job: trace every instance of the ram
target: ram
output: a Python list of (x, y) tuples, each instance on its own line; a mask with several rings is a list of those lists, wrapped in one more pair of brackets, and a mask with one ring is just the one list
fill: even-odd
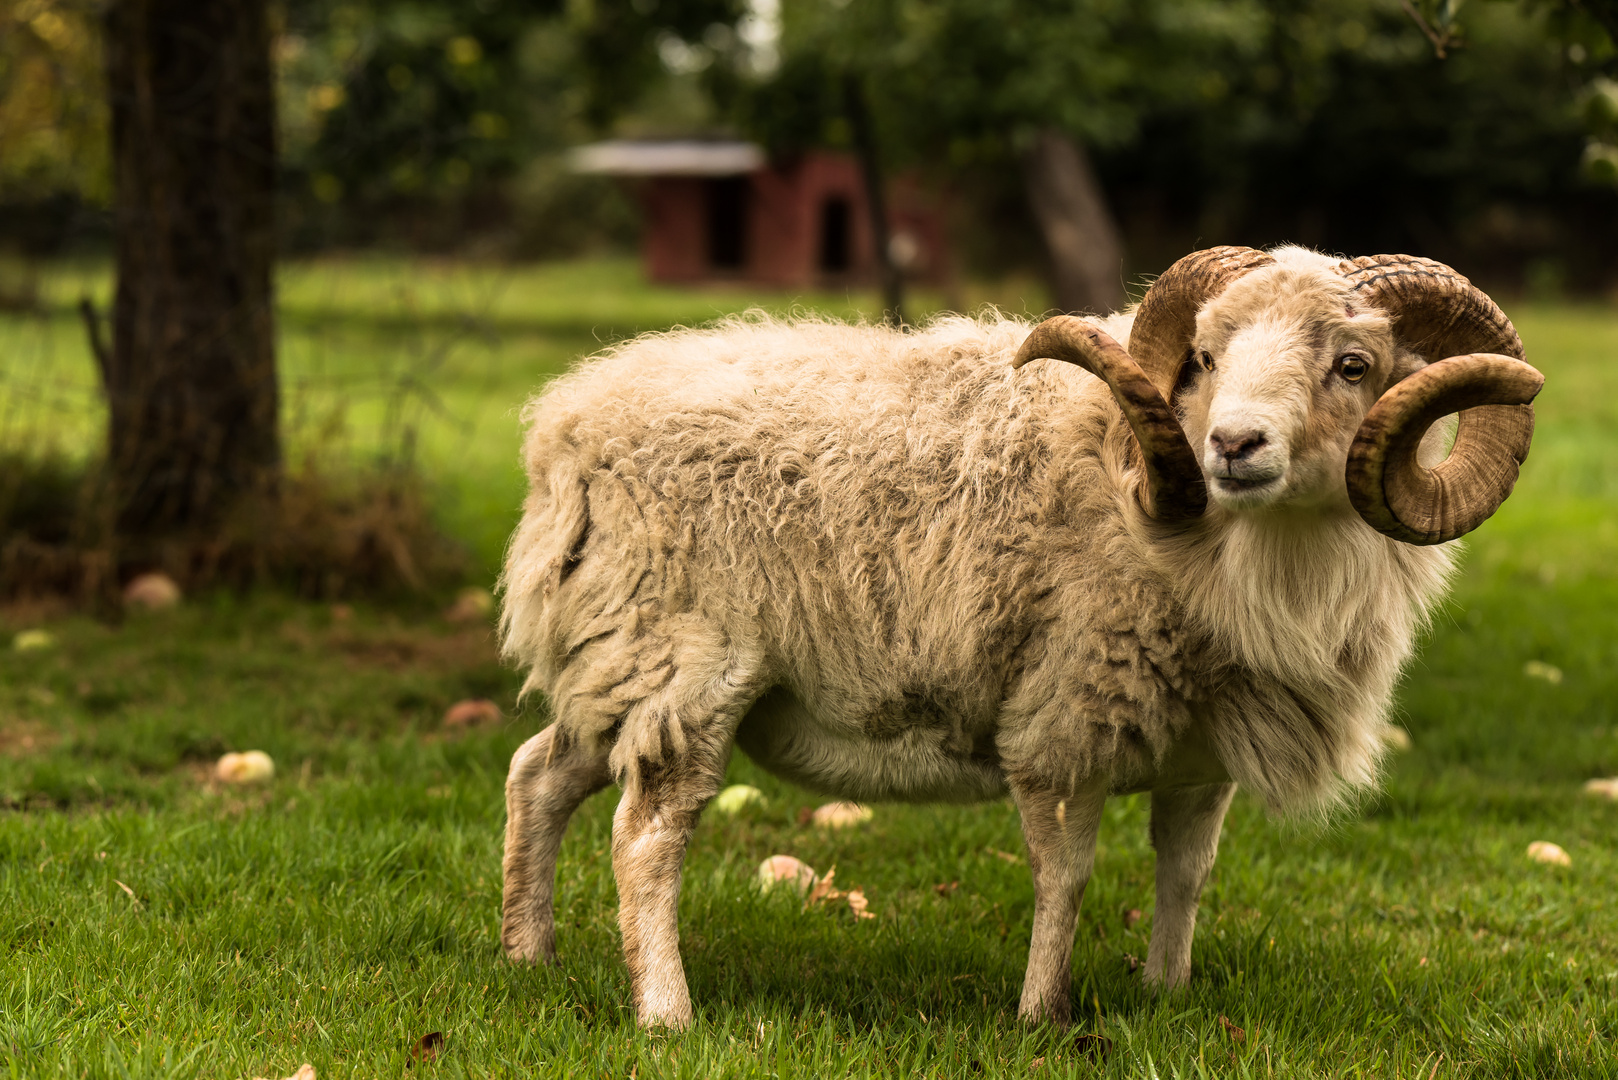
[(1030, 1021), (1067, 1019), (1072, 938), (1106, 796), (1149, 791), (1158, 894), (1144, 979), (1167, 988), (1188, 980), (1196, 909), (1236, 784), (1279, 813), (1323, 812), (1376, 779), (1394, 683), (1457, 558), (1454, 540), (1486, 519), (1510, 493), (1533, 432), (1532, 400), (1543, 382), (1497, 305), (1448, 266), (1404, 255), (1341, 260), (1290, 247), (1212, 249), (1183, 258), (1154, 282), (1135, 311), (1099, 319), (942, 318), (916, 331), (756, 316), (633, 339), (557, 380), (528, 406), (525, 457), (531, 488), (504, 567), (503, 647), (548, 698), (555, 720), (516, 752), (508, 775), (502, 942), (512, 959), (554, 960), (554, 866), (566, 822), (581, 800), (615, 780), (622, 788), (611, 839), (623, 945), (640, 1023), (685, 1026), (692, 1017), (675, 920), (685, 846), (736, 745), (769, 771), (815, 790), (857, 800), (1016, 800), (1035, 882), (1034, 932), (1019, 1012)]

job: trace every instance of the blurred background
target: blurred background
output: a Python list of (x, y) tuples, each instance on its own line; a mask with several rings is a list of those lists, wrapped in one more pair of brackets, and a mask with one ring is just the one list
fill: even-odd
[(204, 12), (167, 0), (0, 0), (0, 522), (0, 592), (112, 596), (130, 574), (159, 566), (179, 580), (279, 581), (316, 596), (492, 574), (520, 497), (515, 406), (570, 360), (627, 334), (754, 307), (909, 320), (994, 303), (1015, 312), (1113, 309), (1180, 254), (1212, 244), (1296, 242), (1343, 253), (1410, 252), (1447, 261), (1502, 298), (1606, 303), (1618, 288), (1618, 7), (1606, 0), (724, 0), (378, 0), (347, 4), (222, 0)]

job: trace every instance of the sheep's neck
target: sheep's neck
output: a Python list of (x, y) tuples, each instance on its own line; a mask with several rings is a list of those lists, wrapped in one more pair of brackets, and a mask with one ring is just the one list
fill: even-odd
[(1277, 514), (1242, 516), (1213, 512), (1180, 543), (1152, 548), (1194, 623), (1207, 636), (1216, 654), (1294, 683), (1335, 682), (1343, 678), (1389, 685), (1413, 647), (1416, 634), (1443, 593), (1455, 563), (1456, 545), (1420, 549), (1387, 540), (1346, 514), (1295, 518)]

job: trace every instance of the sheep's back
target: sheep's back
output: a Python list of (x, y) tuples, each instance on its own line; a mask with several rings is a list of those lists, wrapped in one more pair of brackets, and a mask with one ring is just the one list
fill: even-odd
[[(1073, 516), (1073, 456), (1095, 458), (1107, 400), (1095, 380), (1071, 367), (1046, 364), (1014, 372), (1009, 362), (1029, 326), (1011, 319), (946, 319), (916, 333), (815, 321), (788, 323), (755, 316), (709, 329), (650, 335), (621, 346), (559, 380), (529, 406), (526, 460), (534, 491), (508, 561), (507, 644), (548, 689), (580, 639), (601, 632), (603, 613), (650, 605), (660, 612), (697, 611), (731, 635), (756, 635), (777, 677), (821, 712), (861, 723), (899, 722), (893, 701), (924, 701), (930, 711), (968, 725), (993, 719), (1017, 647), (1044, 615), (1041, 545), (1048, 530)], [(557, 555), (569, 528), (552, 524), (546, 541), (527, 525), (556, 519), (554, 504), (581, 486), (580, 509), (591, 538), (569, 556)], [(531, 640), (522, 623), (548, 623), (547, 641)]]

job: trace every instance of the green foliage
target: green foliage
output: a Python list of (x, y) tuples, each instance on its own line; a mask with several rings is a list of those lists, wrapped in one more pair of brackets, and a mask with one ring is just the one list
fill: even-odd
[(1195, 242), (1269, 243), (1292, 240), (1348, 251), (1413, 250), (1455, 262), (1491, 281), (1533, 274), (1595, 284), (1612, 271), (1606, 253), (1618, 238), (1618, 201), (1581, 178), (1580, 155), (1597, 171), (1608, 156), (1599, 139), (1587, 153), (1578, 103), (1592, 116), (1603, 108), (1605, 82), (1586, 91), (1591, 71), (1612, 52), (1599, 27), (1582, 15), (1521, 3), (1429, 4), (1416, 13), (1447, 38), (1445, 60), (1399, 0), (1159, 0), (1148, 3), (947, 0), (922, 6), (887, 0), (839, 6), (822, 0), (789, 0), (785, 8), (781, 67), (742, 101), (741, 122), (779, 148), (847, 144), (839, 80), (860, 78), (876, 114), (887, 156), (968, 193), (965, 246), (993, 258), (1028, 228), (1020, 202), (1019, 149), (1036, 128), (1059, 127), (1089, 145), (1139, 266), (1152, 269)]
[(0, 203), (38, 201), (69, 192), (95, 204), (108, 199), (110, 183), (107, 145), (107, 121), (100, 67), (99, 8), (81, 0), (0, 0)]
[(1218, 57), (1242, 50), (1263, 33), (1262, 12), (1252, 5), (1186, 0), (1051, 2), (1040, 0), (952, 0), (923, 5), (884, 0), (838, 6), (821, 0), (788, 0), (783, 9), (782, 64), (776, 76), (760, 87), (746, 108), (745, 117), (770, 143), (803, 144), (814, 139), (839, 142), (840, 102), (828, 88), (847, 75), (862, 81), (884, 119), (884, 140), (900, 154), (936, 160), (941, 151), (958, 163), (986, 145), (1017, 147), (1037, 129), (1055, 126), (1095, 145), (1118, 145), (1136, 136), (1142, 117), (1166, 105), (1196, 99)]
[(663, 74), (658, 44), (729, 26), (738, 15), (736, 0), (602, 0), (564, 5), (556, 0), (488, 0), (462, 4), (415, 0), (365, 0), (335, 7), (313, 3), (293, 4), (279, 45), (287, 165), (319, 202), (358, 207), (392, 199), (456, 198), (509, 177), (534, 158), (555, 153), (605, 124), (634, 102)]

